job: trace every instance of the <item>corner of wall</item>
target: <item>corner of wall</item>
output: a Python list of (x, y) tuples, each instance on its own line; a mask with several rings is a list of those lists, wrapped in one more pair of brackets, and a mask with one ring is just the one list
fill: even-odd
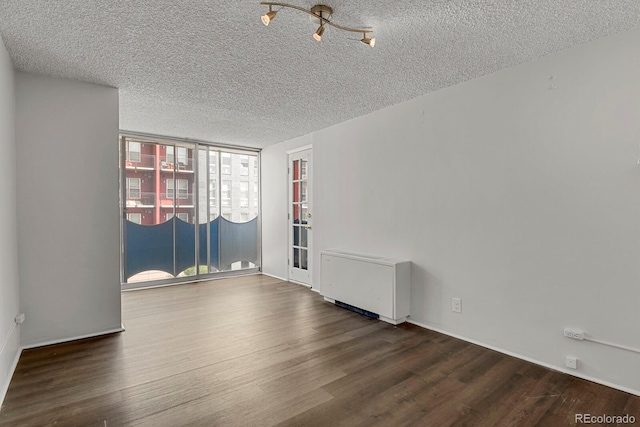
[(1, 406), (9, 387), (13, 375), (17, 366), (22, 350), (20, 343), (20, 333), (19, 326), (14, 326), (11, 330), (0, 348), (0, 408)]
[(13, 320), (19, 312), (20, 305), (19, 297), (17, 243), (16, 180), (15, 97), (15, 73), (10, 57), (0, 37), (0, 150), (2, 154), (0, 158), (0, 179), (5, 184), (6, 194), (0, 207), (0, 233), (3, 237), (0, 241), (0, 271), (2, 275), (0, 282), (0, 406), (4, 398), (21, 354), (20, 339), (20, 328)]
[[(118, 143), (119, 125), (117, 89), (73, 80), (19, 72), (16, 76), (16, 167), (18, 227), (17, 239), (20, 288), (20, 309), (27, 316), (20, 333), (22, 346), (33, 346), (105, 333), (119, 329), (121, 325), (119, 204), (118, 197)], [(60, 191), (60, 183), (74, 182), (74, 191)], [(71, 161), (73, 167), (59, 167)], [(42, 206), (48, 206), (44, 216)], [(33, 176), (45, 178), (37, 180)]]

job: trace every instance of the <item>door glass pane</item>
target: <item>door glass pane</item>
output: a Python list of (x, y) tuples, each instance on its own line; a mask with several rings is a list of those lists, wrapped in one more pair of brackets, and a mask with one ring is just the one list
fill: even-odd
[[(221, 199), (221, 216), (226, 219), (220, 222), (220, 270), (225, 271), (257, 267), (258, 229), (257, 225), (258, 209), (258, 157), (254, 154), (226, 153), (222, 150), (221, 155), (224, 167), (226, 161), (228, 168), (222, 171), (223, 176)], [(226, 170), (230, 173), (225, 175)]]
[(210, 223), (218, 216), (217, 197), (217, 152), (207, 147), (201, 146), (198, 151), (197, 167), (198, 171), (197, 177), (198, 201), (197, 207), (198, 223), (197, 229), (198, 237), (198, 251), (199, 273), (204, 274), (217, 271), (217, 252), (212, 253), (212, 243), (214, 250), (217, 249), (217, 224)]
[(219, 216), (219, 209), (218, 182), (219, 160), (218, 152), (210, 148), (209, 151), (208, 175), (209, 179), (208, 181), (209, 197), (208, 199), (209, 203), (209, 219), (212, 220)]
[(306, 227), (305, 226), (301, 226), (303, 227), (300, 227), (300, 244), (299, 246), (307, 248), (307, 233), (308, 231)]
[(293, 251), (293, 266), (296, 268), (300, 268), (300, 249), (294, 248)]
[(293, 180), (300, 180), (300, 162), (299, 160), (295, 160), (294, 162), (293, 160)]
[(300, 201), (302, 202), (306, 202), (307, 200), (307, 182), (305, 181), (303, 181), (299, 184), (301, 184), (301, 190)]
[(128, 283), (161, 280), (174, 277), (174, 255), (173, 251), (174, 231), (172, 223), (167, 223), (167, 214), (171, 219), (174, 214), (172, 197), (168, 202), (168, 209), (162, 209), (166, 196), (167, 187), (165, 181), (174, 182), (173, 170), (167, 169), (161, 172), (160, 163), (166, 152), (167, 146), (160, 144), (126, 141), (125, 150), (134, 149), (134, 153), (125, 152), (125, 158), (129, 159), (124, 166), (126, 200), (124, 204), (127, 219), (124, 223), (126, 257), (124, 261), (125, 279)]
[(298, 204), (294, 204), (293, 207), (293, 220), (294, 224), (299, 224), (300, 222), (300, 205)]
[(195, 186), (194, 159), (195, 147), (180, 147), (175, 147), (175, 163), (174, 167), (175, 185), (175, 195), (174, 199), (176, 215), (175, 223), (176, 237), (175, 241), (176, 265), (177, 277), (192, 276), (197, 275), (196, 266), (196, 255), (195, 238), (196, 231)]
[(303, 160), (299, 161), (301, 162), (300, 167), (301, 168), (300, 179), (305, 180), (307, 179), (307, 161), (303, 159)]
[(198, 169), (197, 186), (198, 192), (197, 205), (198, 215), (197, 224), (205, 224), (209, 221), (208, 217), (209, 193), (209, 182), (210, 178), (209, 174), (208, 157), (208, 149), (205, 147), (201, 147), (198, 151)]
[(298, 226), (294, 226), (293, 229), (293, 245), (296, 246), (300, 246), (300, 227)]
[(300, 183), (298, 182), (294, 182), (292, 191), (294, 192), (292, 194), (293, 198), (293, 202), (296, 203), (300, 202)]
[(307, 270), (307, 250), (301, 249), (300, 250), (300, 269)]

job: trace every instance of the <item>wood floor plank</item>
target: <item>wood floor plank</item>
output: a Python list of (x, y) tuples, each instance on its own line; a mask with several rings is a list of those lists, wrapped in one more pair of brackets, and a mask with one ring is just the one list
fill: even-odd
[(633, 415), (640, 421), (640, 397), (559, 373), (494, 351), (409, 324), (393, 326), (329, 304), (309, 289), (260, 274), (194, 284), (122, 293), (122, 307), (126, 332), (23, 351), (0, 413), (0, 427), (33, 426), (273, 426), (484, 426), (573, 425), (575, 413)]

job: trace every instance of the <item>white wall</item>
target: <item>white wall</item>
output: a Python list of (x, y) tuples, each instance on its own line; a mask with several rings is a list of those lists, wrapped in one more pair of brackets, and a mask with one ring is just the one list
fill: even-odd
[(17, 72), (16, 107), (18, 242), (21, 308), (27, 317), (21, 331), (23, 346), (31, 346), (119, 330), (121, 324), (119, 268), (118, 123), (118, 90), (98, 85)]
[(20, 329), (14, 322), (14, 318), (19, 312), (19, 290), (16, 233), (16, 198), (15, 161), (16, 157), (15, 148), (15, 104), (14, 71), (10, 58), (0, 37), (0, 181), (2, 185), (0, 189), (0, 262), (0, 405), (4, 397), (7, 389), (20, 352)]
[[(640, 119), (640, 57), (637, 46), (640, 32), (637, 28), (387, 108), (315, 133), (300, 140), (299, 144), (314, 143), (314, 239), (315, 265), (319, 265), (319, 251), (329, 247), (410, 259), (413, 263), (411, 319), (415, 322), (564, 370), (566, 355), (578, 356), (580, 367), (573, 373), (640, 394), (640, 354), (562, 337), (564, 327), (576, 327), (599, 339), (639, 348), (640, 254)], [(263, 150), (264, 206), (286, 206), (286, 191), (266, 186), (286, 181), (282, 149), (296, 144), (292, 141)], [(264, 249), (286, 247), (286, 216), (277, 210), (263, 215)], [(277, 258), (264, 257), (264, 271), (276, 275), (286, 275), (281, 252)], [(451, 313), (451, 297), (462, 297), (462, 314)], [(319, 284), (319, 269), (314, 270), (314, 283)]]

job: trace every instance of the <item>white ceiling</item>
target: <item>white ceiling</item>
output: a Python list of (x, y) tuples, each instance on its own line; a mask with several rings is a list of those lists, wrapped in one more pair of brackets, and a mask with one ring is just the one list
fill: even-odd
[[(378, 42), (374, 50), (356, 41), (362, 36), (328, 27), (320, 44), (310, 37), (316, 28), (303, 13), (288, 9), (281, 10), (268, 28), (262, 25), (259, 17), (268, 10), (256, 0), (227, 2), (211, 0), (0, 0), (0, 32), (17, 69), (119, 87), (121, 129), (199, 139), (228, 144), (262, 147), (316, 130), (446, 87), (582, 43), (640, 25), (640, 0), (369, 0), (323, 0), (334, 9), (333, 21), (344, 26), (372, 26)], [(315, 1), (291, 0), (294, 4), (311, 8)]]

